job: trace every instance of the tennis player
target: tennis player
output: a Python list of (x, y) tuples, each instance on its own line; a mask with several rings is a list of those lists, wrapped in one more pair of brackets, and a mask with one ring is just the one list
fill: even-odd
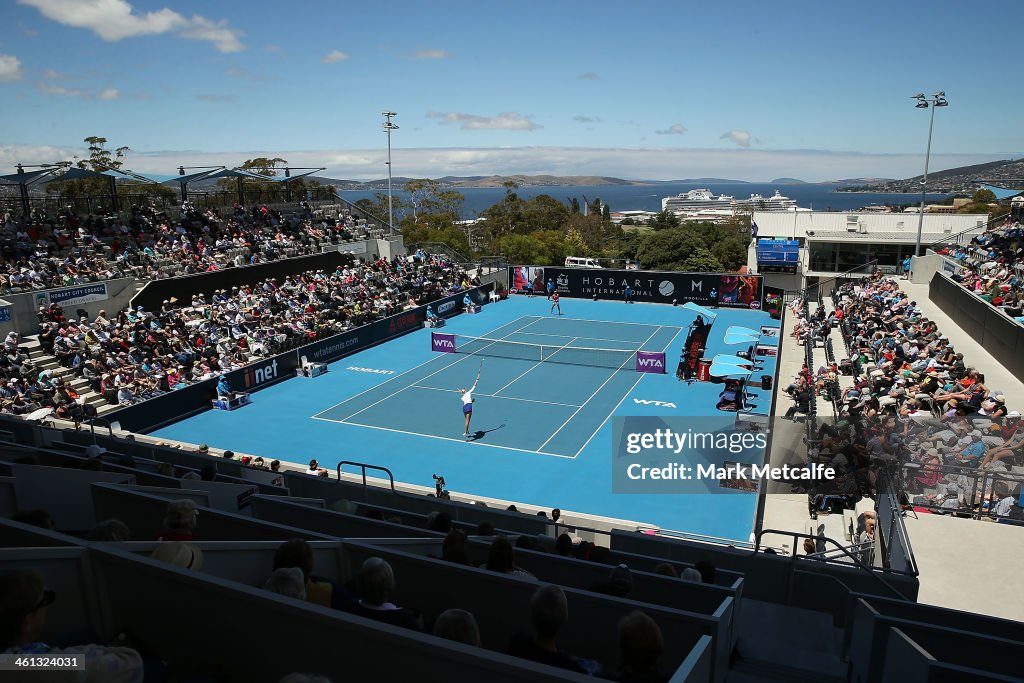
[(551, 310), (552, 315), (557, 308), (559, 317), (562, 314), (560, 304), (560, 297), (557, 291), (552, 293), (551, 298), (552, 303)]
[(472, 386), (468, 389), (464, 388), (460, 388), (461, 395), (461, 399), (463, 403), (463, 412), (465, 419), (464, 437), (468, 439), (470, 435), (469, 429), (472, 416), (474, 400), (472, 394), (477, 387), (482, 369), (483, 361), (481, 360), (480, 369)]

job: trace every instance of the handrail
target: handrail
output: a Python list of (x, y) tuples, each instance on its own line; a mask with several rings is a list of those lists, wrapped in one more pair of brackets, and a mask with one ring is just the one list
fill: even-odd
[(112, 426), (112, 421), (106, 418), (99, 416), (88, 418), (85, 422), (90, 425), (93, 442), (93, 446), (97, 444), (95, 429), (95, 425), (96, 421), (100, 421), (105, 422), (108, 429), (108, 435), (110, 438), (114, 438)]
[(386, 220), (380, 218), (344, 198), (336, 191), (333, 195), (340, 201), (348, 207), (350, 211), (357, 211), (371, 218), (380, 225), (389, 227), (389, 234), (402, 233)]
[(429, 251), (429, 247), (441, 247), (445, 251), (438, 250), (438, 252), (452, 256), (455, 260), (461, 264), (467, 264), (473, 261), (446, 243), (433, 241), (422, 242), (405, 245), (408, 251), (413, 252), (418, 249), (422, 248), (426, 251)]
[[(955, 239), (973, 231), (979, 231), (978, 225), (950, 235), (934, 241), (930, 243), (923, 245), (926, 249), (935, 245), (948, 243)], [(1009, 214), (1007, 213), (989, 219), (981, 229), (981, 235), (989, 230), (993, 223), (1004, 220)], [(957, 244), (961, 243), (957, 240)]]
[(816, 542), (822, 541), (834, 545), (846, 556), (851, 560), (853, 564), (871, 576), (900, 599), (905, 600), (910, 599), (894, 586), (852, 554), (841, 544), (829, 537), (808, 534), (801, 532), (772, 529), (763, 529), (756, 534), (755, 554), (761, 546), (762, 536), (766, 534), (775, 534), (789, 537), (793, 540), (790, 558), (795, 560), (796, 556), (798, 539), (810, 539)]
[(873, 265), (877, 265), (879, 259), (872, 259), (872, 260), (831, 277), (824, 280), (820, 280), (816, 283), (808, 286), (802, 289), (791, 290), (787, 290), (785, 294), (799, 293), (803, 299), (806, 299), (806, 293), (814, 288), (818, 288), (819, 294), (821, 290), (821, 286), (829, 282), (837, 280), (847, 275), (853, 274), (857, 271)]
[(394, 477), (391, 471), (386, 467), (353, 461), (340, 461), (337, 466), (337, 478), (340, 483), (341, 479), (341, 470), (343, 465), (352, 465), (357, 466), (361, 469), (363, 490), (364, 490), (364, 502), (368, 502), (368, 494), (366, 473), (367, 469), (382, 471), (386, 473), (390, 481), (391, 492), (396, 493), (394, 481)]

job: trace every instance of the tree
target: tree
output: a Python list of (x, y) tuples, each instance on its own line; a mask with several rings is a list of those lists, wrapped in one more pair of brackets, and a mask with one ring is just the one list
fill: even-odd
[(578, 200), (575, 196), (570, 198), (570, 214), (580, 214), (580, 205)]
[[(78, 159), (75, 164), (78, 169), (100, 172), (111, 170), (120, 170), (130, 149), (127, 145), (111, 150), (107, 148), (107, 138), (99, 136), (90, 136), (82, 140), (88, 145), (89, 155), (88, 159)], [(109, 180), (102, 178), (82, 178), (67, 181), (48, 183), (46, 193), (56, 193), (70, 197), (85, 197), (91, 195), (109, 195)], [(174, 190), (165, 186), (152, 183), (133, 182), (127, 183), (130, 193), (157, 197), (171, 198), (175, 196)]]
[(649, 221), (649, 225), (655, 230), (659, 230), (678, 227), (681, 224), (679, 218), (673, 211), (663, 210), (658, 213)]
[(702, 249), (707, 250), (700, 239), (688, 231), (679, 229), (673, 229), (647, 233), (642, 236), (636, 251), (636, 257), (644, 264), (645, 268), (672, 270), (682, 270), (684, 264), (691, 255)]
[(610, 208), (608, 204), (604, 204), (602, 207), (602, 216), (603, 220), (607, 221), (611, 221), (611, 215)]
[(996, 195), (991, 191), (987, 189), (980, 189), (975, 191), (972, 197), (972, 203), (977, 204), (985, 204), (997, 201), (996, 200)]

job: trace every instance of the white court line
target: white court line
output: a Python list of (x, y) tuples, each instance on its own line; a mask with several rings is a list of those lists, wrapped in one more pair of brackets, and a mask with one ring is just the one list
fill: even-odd
[[(536, 403), (576, 408), (580, 407), (579, 404), (571, 404), (522, 398), (505, 396), (498, 396), (494, 394), (484, 394), (474, 393), (474, 396), (485, 397), (489, 397), (501, 399)], [(456, 389), (451, 389), (434, 387), (417, 384), (413, 384), (408, 388), (417, 388), (456, 393), (463, 393)]]
[[(421, 367), (438, 359), (437, 355), (403, 372), (352, 396), (317, 413), (316, 416), (320, 415), (363, 395), (399, 378)], [(528, 327), (542, 319), (540, 316), (524, 316), (516, 320), (499, 326), (494, 330), (499, 330), (504, 327), (519, 322), (525, 318), (535, 318), (532, 322), (517, 330), (517, 332)], [(453, 366), (465, 358), (461, 358), (445, 366), (445, 368)]]
[[(500, 394), (501, 391), (510, 386), (524, 376), (532, 371), (547, 360), (543, 358), (525, 371), (512, 380), (495, 392), (495, 395)], [(580, 338), (577, 337), (572, 339), (548, 357), (549, 359), (565, 348), (567, 348), (575, 341)]]
[(485, 443), (478, 441), (470, 441), (460, 438), (454, 438), (422, 433), (351, 422), (344, 420), (334, 420), (314, 416), (313, 419), (391, 432), (441, 440), (464, 444), (512, 451), (534, 455), (538, 455), (562, 458), (567, 459), (575, 459), (575, 456), (550, 453), (544, 452), (539, 450), (535, 451), (511, 447)]
[[(594, 322), (627, 325), (635, 325), (647, 327), (668, 328), (679, 327), (674, 325), (658, 325), (650, 323), (642, 323), (618, 321), (599, 320), (591, 319), (581, 319), (566, 317), (562, 317), (560, 318), (544, 318), (542, 319), (588, 322)], [(684, 329), (680, 327), (679, 329)]]
[[(345, 419), (349, 419), (379, 404), (408, 389), (414, 385), (407, 385), (377, 401), (349, 415)], [(476, 354), (465, 354), (456, 361), (445, 366), (416, 381), (418, 382), (428, 379), (433, 376), (470, 358), (476, 357)], [(520, 330), (516, 330), (491, 343), (491, 345), (516, 333)], [(526, 327), (536, 323), (537, 319), (525, 326)], [(484, 349), (488, 348), (485, 345)]]
[[(575, 337), (575, 339), (579, 339), (601, 341), (606, 341), (619, 343), (634, 344), (638, 343), (636, 340), (620, 339), (602, 338), (583, 336)], [(570, 338), (570, 335), (564, 335), (541, 333), (530, 333), (521, 333), (530, 336), (544, 336), (551, 337)]]
[[(615, 370), (609, 376), (572, 415), (537, 449), (541, 449), (545, 446), (584, 408), (600, 391), (616, 374), (630, 359), (628, 358)], [(655, 330), (641, 346), (641, 348), (653, 338), (661, 328), (659, 325)]]
[[(623, 396), (618, 403), (600, 424), (583, 445), (576, 453), (574, 457), (578, 457), (589, 444), (597, 434), (614, 414), (625, 400), (635, 389), (638, 384), (646, 375), (646, 373), (640, 373), (640, 376)], [(683, 329), (679, 328), (662, 351), (667, 351)]]

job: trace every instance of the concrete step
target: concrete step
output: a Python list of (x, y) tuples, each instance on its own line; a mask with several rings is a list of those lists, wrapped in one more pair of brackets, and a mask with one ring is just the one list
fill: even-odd
[(824, 683), (835, 683), (846, 679), (848, 666), (840, 660), (842, 632), (833, 625), (831, 615), (806, 609), (744, 598), (735, 627), (737, 640), (727, 680), (736, 682), (754, 680), (785, 681), (814, 681)]
[(114, 411), (120, 407), (116, 405), (105, 403), (101, 405), (97, 405), (97, 414), (101, 416)]

